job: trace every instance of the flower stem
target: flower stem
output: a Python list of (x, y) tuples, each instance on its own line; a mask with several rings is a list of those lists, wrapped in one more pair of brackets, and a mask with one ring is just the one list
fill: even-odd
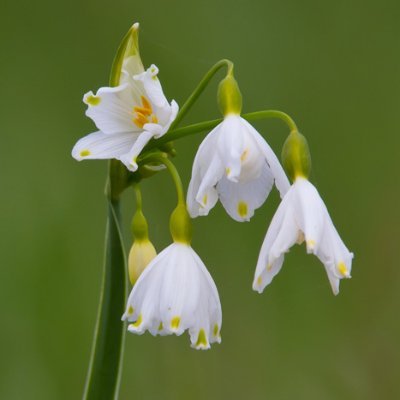
[(222, 59), (215, 64), (210, 69), (204, 76), (198, 85), (191, 94), (181, 108), (177, 116), (171, 125), (170, 130), (173, 130), (181, 121), (197, 100), (209, 83), (215, 74), (223, 67), (227, 67), (228, 73), (232, 73), (233, 68), (233, 64), (230, 60), (226, 59)]
[(121, 320), (125, 305), (127, 285), (125, 259), (122, 236), (120, 229), (120, 211), (119, 200), (112, 200), (108, 199), (108, 218), (106, 232), (105, 260), (101, 293), (92, 351), (83, 399), (87, 400), (110, 399), (117, 399), (118, 397), (125, 332), (124, 325)]

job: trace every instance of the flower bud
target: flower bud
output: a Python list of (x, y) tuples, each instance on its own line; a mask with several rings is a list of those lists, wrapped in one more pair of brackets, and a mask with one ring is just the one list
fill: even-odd
[(297, 177), (301, 177), (308, 178), (310, 173), (311, 167), (311, 158), (307, 141), (303, 135), (296, 131), (292, 131), (289, 135), (284, 144), (282, 151), (282, 162), (285, 169), (290, 178), (294, 181)]
[(148, 238), (144, 240), (135, 240), (131, 248), (128, 259), (129, 277), (132, 284), (133, 285), (150, 262), (155, 258), (157, 254), (155, 249), (153, 245)]
[(232, 73), (228, 73), (228, 74), (219, 84), (217, 97), (219, 106), (222, 114), (225, 116), (229, 114), (234, 114), (238, 115), (241, 113), (242, 105), (242, 98), (240, 90), (238, 85)]

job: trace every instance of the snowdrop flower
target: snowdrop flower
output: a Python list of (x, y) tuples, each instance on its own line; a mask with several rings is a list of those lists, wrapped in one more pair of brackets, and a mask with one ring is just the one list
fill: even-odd
[(155, 257), (147, 266), (139, 277), (128, 298), (127, 307), (122, 319), (132, 322), (127, 328), (131, 333), (142, 334), (147, 330), (153, 335), (166, 335), (173, 334), (180, 335), (188, 329), (192, 348), (207, 350), (213, 342), (221, 343), (220, 333), (222, 321), (222, 314), (220, 301), (217, 289), (211, 276), (202, 261), (189, 244), (191, 236), (190, 219), (187, 213), (185, 205), (180, 204), (175, 210), (171, 218), (171, 232), (175, 241)]
[(212, 130), (200, 145), (194, 161), (187, 197), (189, 213), (193, 218), (202, 215), (207, 215), (219, 199), (230, 216), (237, 221), (249, 221), (255, 210), (263, 204), (275, 182), (282, 198), (290, 186), (289, 182), (276, 156), (270, 147), (257, 131), (244, 119), (240, 116), (241, 106), (241, 95), (237, 84), (232, 75), (228, 74), (219, 86), (218, 99), (225, 119), (217, 127)]
[(276, 156), (270, 147), (253, 126), (239, 115), (230, 114), (205, 138), (199, 148), (194, 161), (187, 199), (189, 211), (191, 216), (207, 215), (219, 199), (229, 215), (237, 221), (249, 221), (255, 210), (263, 205), (275, 182), (282, 198), (290, 186), (289, 182)]
[(261, 293), (281, 269), (284, 259), (284, 254), (296, 243), (300, 244), (305, 240), (308, 253), (315, 254), (324, 265), (334, 294), (339, 294), (339, 280), (345, 278), (350, 278), (351, 267), (353, 255), (346, 247), (339, 236), (328, 213), (327, 209), (316, 189), (308, 180), (302, 177), (297, 177), (294, 183), (283, 199), (271, 222), (261, 249), (254, 277), (253, 289)]
[(201, 349), (208, 349), (213, 342), (221, 342), (220, 332), (222, 320), (221, 305), (215, 283), (200, 258), (188, 244), (182, 243), (173, 243), (154, 258), (140, 276), (129, 297), (126, 311), (122, 320), (135, 321), (127, 327), (130, 332), (142, 334), (147, 330), (153, 335), (165, 335), (172, 334), (181, 335), (185, 330), (189, 331), (192, 348)]
[(159, 71), (156, 65), (152, 65), (144, 72), (140, 57), (136, 55), (125, 58), (122, 67), (122, 72), (119, 86), (113, 87), (104, 87), (99, 89), (96, 94), (90, 91), (84, 95), (83, 100), (88, 107), (86, 115), (91, 118), (99, 130), (84, 137), (77, 142), (72, 151), (72, 156), (79, 161), (86, 159), (109, 159), (113, 158), (121, 160), (129, 170), (133, 171), (137, 169), (136, 159), (144, 147), (152, 137), (159, 138), (167, 132), (178, 111), (178, 105), (173, 99), (170, 104), (166, 99), (159, 80), (157, 76)]

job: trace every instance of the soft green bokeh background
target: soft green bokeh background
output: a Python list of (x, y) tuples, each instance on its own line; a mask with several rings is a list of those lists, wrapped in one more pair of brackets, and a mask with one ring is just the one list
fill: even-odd
[[(95, 0), (54, 2), (47, 0), (36, 2), (6, 0), (2, 6), (0, 126), (1, 240), (0, 298), (1, 310), (0, 399), (80, 399), (89, 358), (100, 286), (106, 209), (103, 191), (107, 162), (75, 162), (69, 152), (77, 139), (95, 128), (84, 115), (83, 92), (106, 85), (109, 71), (118, 43), (133, 21), (141, 21), (141, 47), (144, 64), (157, 63), (166, 95), (181, 104), (208, 68), (218, 59), (229, 56), (234, 62), (244, 98), (244, 112), (276, 107), (291, 114), (309, 141), (313, 159), (312, 181), (316, 184), (346, 245), (355, 252), (352, 281), (342, 282), (340, 296), (333, 297), (323, 268), (315, 257), (305, 255), (304, 247), (296, 247), (288, 254), (283, 270), (261, 296), (251, 290), (253, 272), (265, 231), (279, 200), (275, 191), (249, 225), (231, 221), (219, 206), (206, 218), (196, 220), (194, 246), (216, 280), (223, 306), (223, 342), (204, 353), (190, 349), (188, 336), (162, 338), (127, 336), (121, 399), (395, 399), (400, 398), (399, 309), (399, 191), (400, 11), (399, 1), (341, 0), (333, 2), (313, 0), (202, 1), (156, 0), (151, 2)], [(150, 220), (152, 237), (159, 251), (171, 241), (166, 224), (176, 197), (168, 176), (164, 172), (144, 185), (145, 209)], [(204, 134), (177, 142), (177, 164), (187, 185), (196, 149)], [(217, 117), (214, 81), (188, 119), (193, 122)], [(266, 121), (256, 125), (279, 154), (287, 130), (280, 122)], [(127, 227), (132, 212), (133, 195), (124, 196)]]

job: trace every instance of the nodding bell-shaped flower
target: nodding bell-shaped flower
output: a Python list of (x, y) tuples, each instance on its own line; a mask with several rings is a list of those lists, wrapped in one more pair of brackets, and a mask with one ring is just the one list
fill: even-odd
[(119, 85), (115, 87), (104, 87), (99, 89), (96, 94), (90, 91), (84, 95), (83, 101), (88, 107), (86, 115), (91, 118), (99, 130), (82, 138), (77, 142), (72, 151), (72, 156), (79, 161), (86, 159), (117, 159), (122, 161), (129, 170), (133, 171), (137, 169), (136, 159), (144, 147), (153, 137), (158, 138), (166, 133), (177, 114), (179, 108), (174, 99), (170, 104), (166, 99), (159, 80), (157, 76), (159, 71), (156, 65), (151, 65), (145, 72), (140, 57), (137, 42), (138, 23), (131, 28), (132, 37), (126, 50), (122, 63)]
[(174, 243), (166, 248), (153, 259), (140, 276), (132, 290), (128, 299), (127, 307), (122, 319), (133, 322), (127, 326), (131, 333), (142, 334), (147, 330), (153, 335), (168, 335), (173, 334), (180, 335), (188, 329), (192, 348), (207, 350), (213, 342), (221, 343), (220, 331), (222, 322), (222, 315), (221, 306), (217, 289), (213, 280), (202, 261), (189, 244), (190, 229), (186, 228), (190, 223), (185, 206), (178, 206), (171, 218), (171, 226), (174, 239)]
[(198, 149), (194, 162), (187, 197), (188, 208), (191, 217), (207, 215), (219, 199), (229, 215), (236, 221), (249, 221), (255, 210), (263, 204), (275, 183), (282, 197), (285, 195), (290, 185), (283, 169), (271, 148), (253, 126), (240, 116), (241, 102), (240, 91), (233, 77), (228, 75), (221, 83), (219, 89), (219, 99), (224, 116), (224, 120), (208, 134)]
[[(296, 243), (300, 244), (305, 241), (308, 253), (315, 254), (324, 265), (334, 294), (339, 294), (339, 283), (341, 279), (350, 277), (353, 255), (344, 244), (335, 228), (324, 203), (315, 187), (306, 178), (310, 168), (310, 160), (305, 138), (301, 135), (296, 138), (290, 138), (293, 142), (284, 157), (284, 165), (290, 163), (291, 167), (287, 169), (291, 176), (293, 172), (294, 183), (284, 197), (277, 210), (269, 227), (260, 252), (253, 282), (253, 289), (261, 293), (264, 289), (280, 271), (284, 260), (284, 254)], [(293, 156), (293, 147), (297, 147), (296, 154), (304, 157)], [(292, 158), (292, 163), (288, 158)], [(288, 147), (286, 142), (286, 151)]]

